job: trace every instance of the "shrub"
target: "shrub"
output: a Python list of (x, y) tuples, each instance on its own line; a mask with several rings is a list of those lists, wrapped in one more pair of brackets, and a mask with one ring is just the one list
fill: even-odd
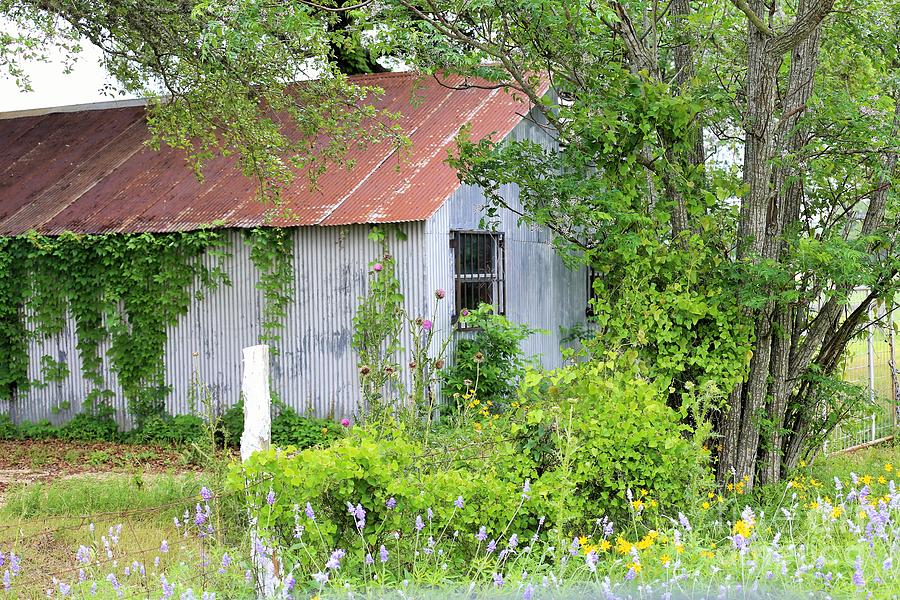
[[(530, 452), (536, 471), (548, 485), (557, 485), (566, 502), (566, 518), (592, 519), (604, 514), (619, 518), (630, 509), (640, 510), (657, 504), (662, 508), (671, 508), (696, 495), (699, 487), (708, 481), (708, 452), (702, 447), (709, 430), (701, 424), (696, 431), (684, 423), (693, 405), (686, 401), (682, 413), (667, 406), (668, 382), (651, 382), (639, 377), (633, 368), (615, 368), (610, 363), (592, 362), (573, 365), (547, 373), (528, 372), (519, 390), (525, 421), (521, 446), (524, 454)], [(551, 439), (556, 451), (546, 452)], [(691, 411), (693, 417), (698, 418), (698, 411)]]
[[(271, 430), (272, 444), (277, 447), (293, 446), (299, 449), (303, 449), (322, 444), (327, 444), (343, 435), (342, 427), (330, 419), (326, 419), (302, 416), (288, 406), (276, 400), (272, 403), (276, 406), (277, 414), (272, 418)], [(229, 445), (239, 445), (244, 425), (243, 399), (226, 411), (223, 415), (221, 421), (221, 427)]]
[(59, 428), (54, 437), (75, 441), (112, 441), (118, 437), (118, 426), (114, 418), (115, 410), (108, 406), (98, 406), (95, 413), (83, 412), (78, 414), (72, 419)]
[[(351, 548), (361, 544), (355, 518), (348, 511), (348, 503), (359, 504), (367, 510), (362, 534), (372, 548), (384, 543), (397, 544), (390, 532), (410, 529), (418, 516), (430, 527), (429, 512), (435, 513), (435, 521), (447, 522), (452, 514), (452, 528), (460, 532), (459, 540), (470, 540), (482, 525), (489, 535), (497, 536), (515, 519), (512, 531), (520, 531), (537, 523), (538, 504), (527, 503), (522, 508), (522, 484), (505, 481), (489, 468), (482, 469), (473, 477), (473, 464), (448, 465), (434, 468), (435, 461), (422, 453), (422, 447), (401, 432), (389, 437), (378, 437), (372, 432), (358, 428), (354, 434), (327, 447), (294, 452), (292, 448), (257, 453), (241, 466), (236, 464), (229, 478), (229, 486), (236, 490), (244, 490), (245, 478), (258, 484), (251, 486), (262, 525), (275, 538), (290, 540), (294, 530), (296, 513), (309, 530), (319, 529), (330, 548)], [(307, 501), (317, 509), (315, 525), (302, 512), (294, 513), (294, 504), (304, 507)], [(458, 560), (462, 561), (470, 549), (460, 542)], [(270, 491), (276, 501), (270, 508), (265, 500)], [(461, 508), (454, 504), (460, 496), (464, 500)], [(393, 506), (388, 503), (389, 498), (397, 502)]]
[(26, 421), (22, 422), (19, 426), (19, 439), (40, 440), (54, 438), (58, 436), (58, 428), (54, 426), (48, 419), (43, 419), (36, 422)]
[[(528, 364), (521, 349), (521, 342), (533, 334), (542, 331), (512, 323), (503, 316), (494, 313), (491, 305), (481, 304), (479, 308), (460, 318), (461, 325), (477, 330), (472, 337), (461, 337), (457, 342), (452, 363), (443, 373), (443, 392), (446, 398), (452, 398), (454, 393), (463, 394), (471, 387), (477, 387), (477, 396), (485, 400), (502, 401), (514, 397), (517, 383)], [(466, 381), (473, 382), (467, 386)]]
[(9, 416), (5, 414), (0, 414), (0, 440), (10, 440), (18, 438), (18, 429)]
[(195, 415), (188, 415), (166, 416), (153, 415), (145, 419), (140, 427), (129, 434), (131, 441), (140, 443), (161, 445), (182, 444), (197, 441), (205, 435), (204, 422), (201, 418)]

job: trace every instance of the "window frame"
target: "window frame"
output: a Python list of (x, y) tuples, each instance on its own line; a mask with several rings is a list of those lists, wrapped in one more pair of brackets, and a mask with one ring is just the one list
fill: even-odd
[[(453, 324), (458, 322), (459, 314), (463, 308), (472, 308), (462, 306), (462, 286), (467, 283), (491, 283), (491, 304), (497, 314), (506, 315), (506, 263), (505, 240), (504, 232), (487, 230), (450, 230), (450, 244), (453, 254), (454, 308), (452, 319)], [(476, 265), (474, 273), (463, 273), (462, 270), (460, 244), (464, 236), (476, 236), (491, 240), (490, 245), (493, 259), (492, 272), (485, 272), (481, 266)]]

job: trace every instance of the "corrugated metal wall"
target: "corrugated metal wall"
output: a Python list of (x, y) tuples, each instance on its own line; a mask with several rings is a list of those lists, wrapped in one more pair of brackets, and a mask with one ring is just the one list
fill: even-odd
[[(322, 416), (345, 416), (355, 412), (359, 399), (356, 359), (351, 347), (352, 319), (360, 296), (365, 293), (369, 262), (381, 255), (381, 246), (368, 240), (369, 225), (338, 227), (306, 227), (294, 229), (295, 302), (290, 306), (276, 356), (272, 360), (272, 386), (283, 401), (299, 411)], [(233, 284), (208, 292), (202, 301), (194, 302), (189, 311), (170, 332), (166, 350), (167, 383), (173, 387), (166, 406), (174, 414), (191, 412), (191, 382), (194, 375), (211, 390), (214, 401), (221, 410), (239, 400), (241, 348), (258, 343), (263, 302), (255, 287), (258, 276), (249, 258), (249, 250), (240, 231), (228, 230), (231, 254), (222, 265)], [(82, 376), (72, 320), (60, 335), (31, 343), (29, 377), (41, 379), (40, 359), (45, 354), (67, 362), (71, 375), (60, 383), (33, 389), (13, 407), (0, 407), (9, 411), (17, 421), (47, 418), (61, 423), (77, 413), (91, 386)], [(400, 225), (408, 239), (391, 243), (410, 314), (425, 314), (430, 305), (431, 289), (425, 289), (424, 222)], [(108, 362), (104, 360), (104, 376), (115, 397), (112, 402), (123, 426), (130, 426), (125, 402)], [(52, 410), (68, 400), (72, 406), (67, 410)]]

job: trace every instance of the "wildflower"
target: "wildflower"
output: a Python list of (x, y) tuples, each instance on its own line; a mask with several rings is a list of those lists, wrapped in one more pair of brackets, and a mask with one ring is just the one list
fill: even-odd
[(212, 493), (206, 486), (203, 486), (200, 491), (200, 495), (203, 500), (207, 502), (212, 499), (213, 494)]
[(426, 512), (429, 522), (433, 520), (434, 513), (433, 512), (431, 508), (429, 507)]
[(421, 515), (417, 515), (415, 522), (415, 528), (417, 532), (422, 530), (424, 527), (424, 522)]
[(84, 545), (80, 545), (75, 555), (77, 562), (84, 564), (88, 564), (90, 561), (90, 550), (86, 547)]
[(484, 542), (487, 538), (486, 527), (482, 525), (479, 529), (479, 532), (475, 535), (476, 539), (480, 542)]
[(585, 563), (591, 573), (596, 573), (596, 566), (598, 562), (598, 554), (594, 551), (590, 551), (585, 558)]
[(632, 581), (636, 576), (636, 572), (633, 568), (629, 568), (625, 576), (625, 580), (628, 581)]
[(883, 570), (884, 570), (888, 571), (892, 569), (892, 559), (889, 555), (884, 561), (882, 566)]
[(499, 588), (503, 587), (504, 583), (504, 580), (502, 574), (498, 573), (493, 573), (492, 577), (494, 585)]
[(433, 325), (432, 321), (425, 318), (422, 322), (421, 326), (423, 330), (428, 331), (432, 329)]
[(389, 497), (391, 498), (388, 498), (385, 504), (387, 509), (392, 510), (396, 507), (397, 502), (395, 498), (393, 497)]
[(463, 509), (464, 505), (464, 500), (462, 496), (458, 496), (454, 503), (455, 507), (459, 509)]
[(889, 473), (893, 471), (893, 467), (892, 463), (886, 463), (883, 468), (885, 469), (883, 470)]
[(854, 585), (860, 588), (865, 587), (865, 581), (862, 569), (862, 562), (860, 557), (858, 556), (856, 560), (855, 565), (854, 573), (852, 577), (852, 581)]
[(226, 551), (223, 555), (221, 561), (221, 566), (219, 570), (219, 574), (224, 574), (226, 570), (231, 564), (231, 558)]
[(364, 365), (360, 367), (359, 368), (359, 373), (361, 376), (365, 376), (369, 374), (371, 372), (371, 368), (368, 366)]
[(436, 291), (435, 289), (435, 295), (437, 299), (442, 299), (444, 298), (446, 294), (444, 289), (440, 288), (439, 287)]
[(312, 577), (318, 584), (322, 585), (328, 582), (329, 578), (328, 572), (317, 572), (312, 575)]
[(59, 582), (58, 588), (61, 596), (64, 597), (68, 595), (71, 589), (71, 586), (63, 582)]
[(11, 586), (11, 577), (9, 569), (4, 570), (3, 581), (3, 587), (5, 590), (9, 590)]
[(162, 595), (163, 600), (169, 600), (174, 594), (175, 588), (174, 584), (170, 584), (166, 579), (164, 575), (161, 575), (160, 578), (162, 587), (163, 597)]
[(365, 557), (364, 561), (366, 565), (373, 565), (375, 561), (371, 553), (367, 553)]
[(384, 373), (388, 375), (392, 375), (394, 372), (394, 368), (390, 366), (386, 366), (384, 369)]
[(523, 486), (522, 498), (526, 500), (529, 498), (530, 490), (531, 492), (530, 480), (526, 479)]
[(443, 368), (446, 362), (442, 359), (436, 359), (434, 363), (434, 367), (439, 370)]
[(682, 512), (678, 512), (678, 518), (680, 523), (682, 527), (685, 531), (690, 532), (691, 530), (691, 526), (686, 516)]
[(513, 533), (510, 537), (508, 541), (508, 546), (511, 550), (512, 549), (516, 548), (518, 544), (518, 538), (517, 534)]
[(313, 521), (315, 521), (315, 515), (310, 503), (308, 502), (307, 501), (305, 509), (305, 513), (308, 518)]
[(473, 360), (474, 362), (479, 364), (483, 363), (484, 359), (484, 355), (482, 352), (478, 352), (474, 355)]
[(489, 543), (486, 548), (486, 552), (489, 554), (493, 553), (496, 549), (496, 540), (492, 539)]
[(465, 308), (461, 310), (460, 314), (462, 317), (466, 317), (469, 316), (470, 312), (468, 309)]
[(534, 592), (534, 586), (529, 583), (525, 588), (522, 596), (522, 600), (532, 600)]
[(161, 542), (160, 548), (160, 552), (163, 553), (167, 553), (169, 549), (168, 543), (166, 539)]
[(383, 270), (383, 264), (377, 262), (373, 264), (372, 269), (375, 272), (379, 272)]
[(326, 568), (332, 570), (336, 570), (340, 568), (340, 563), (341, 559), (345, 556), (346, 552), (341, 549), (335, 549), (332, 553), (329, 559), (325, 564)]
[(346, 428), (350, 427), (350, 423), (349, 419), (345, 418), (340, 421), (341, 426), (342, 426)]
[(386, 563), (389, 559), (389, 554), (387, 549), (385, 545), (381, 545), (379, 551), (379, 556), (381, 563)]
[(751, 532), (753, 525), (749, 523), (743, 519), (736, 522), (733, 526), (733, 533), (740, 535), (746, 538), (750, 537)]
[(276, 497), (274, 491), (270, 489), (268, 493), (267, 492), (266, 501), (269, 506), (270, 506), (274, 505)]

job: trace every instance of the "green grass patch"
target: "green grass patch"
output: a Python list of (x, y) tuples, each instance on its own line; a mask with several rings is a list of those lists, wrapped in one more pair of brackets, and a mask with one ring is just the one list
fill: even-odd
[[(115, 474), (78, 477), (47, 483), (35, 483), (10, 490), (0, 511), (0, 517), (28, 519), (43, 517), (57, 517), (91, 515), (97, 513), (128, 511), (151, 508), (188, 500), (197, 494), (203, 482), (202, 474), (184, 474), (122, 475)], [(155, 512), (160, 518), (169, 518), (172, 513), (179, 510), (179, 506), (174, 506), (167, 510), (163, 509)]]

